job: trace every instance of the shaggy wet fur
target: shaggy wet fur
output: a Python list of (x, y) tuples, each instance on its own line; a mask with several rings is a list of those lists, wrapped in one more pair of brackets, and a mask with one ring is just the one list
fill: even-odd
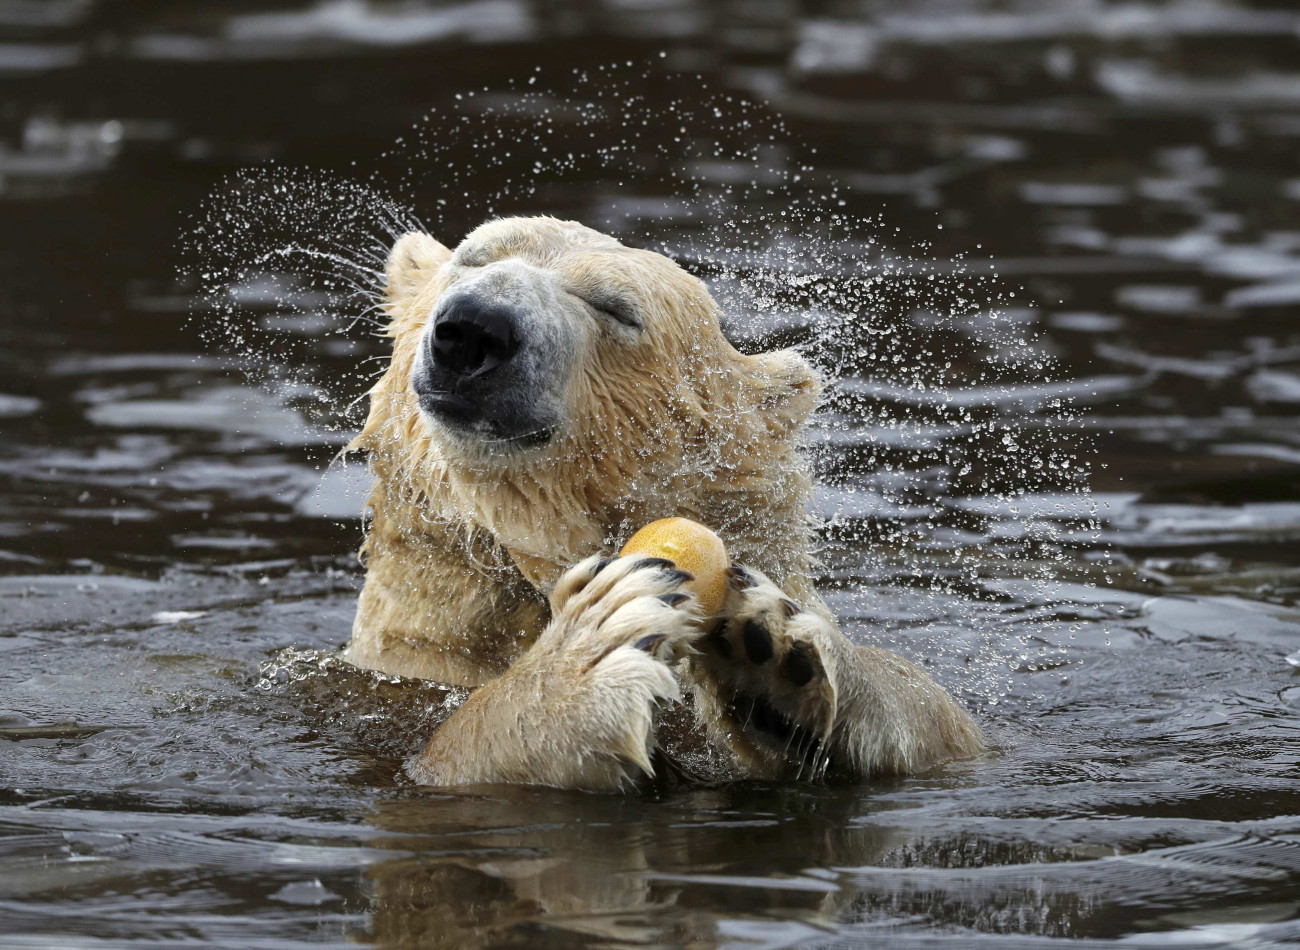
[[(829, 767), (853, 775), (908, 772), (983, 750), (978, 728), (923, 670), (885, 651), (855, 646), (841, 635), (810, 581), (809, 473), (796, 445), (799, 429), (818, 399), (821, 384), (806, 362), (791, 350), (748, 356), (734, 351), (720, 332), (718, 307), (702, 283), (661, 255), (632, 248), (571, 222), (537, 218), (494, 221), (478, 229), (453, 253), (425, 234), (409, 234), (396, 243), (387, 266), (392, 363), (370, 395), (370, 417), (352, 447), (366, 451), (376, 478), (365, 554), (367, 573), (347, 657), (363, 667), (481, 688), (442, 728), (411, 768), (418, 780), (436, 784), (503, 781), (611, 789), (650, 769), (656, 708), (687, 686), (710, 737), (733, 756), (739, 773), (771, 777), (820, 773)], [(539, 444), (478, 439), (450, 430), (421, 410), (412, 386), (430, 316), (448, 290), (503, 262), (554, 289), (579, 340), (562, 391), (564, 421)], [(675, 515), (693, 518), (718, 530), (740, 570), (724, 617), (701, 626), (691, 599), (671, 591), (671, 567), (592, 571), (598, 560), (648, 521)], [(598, 312), (614, 306), (634, 320), (604, 321)]]

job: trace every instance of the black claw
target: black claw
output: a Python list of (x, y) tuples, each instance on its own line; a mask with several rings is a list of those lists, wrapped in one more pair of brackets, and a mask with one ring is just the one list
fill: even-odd
[(810, 648), (804, 644), (796, 644), (789, 651), (784, 661), (784, 672), (786, 676), (795, 686), (802, 687), (812, 680), (815, 670), (813, 659)]
[(669, 559), (661, 557), (644, 557), (639, 560), (635, 569), (660, 568), (675, 568), (675, 562)]
[(684, 584), (694, 580), (695, 576), (690, 572), (678, 569), (674, 569), (665, 572), (666, 579), (672, 582)]
[(645, 652), (653, 654), (666, 637), (666, 634), (658, 633), (645, 636), (640, 639), (634, 644), (635, 648)]
[(595, 566), (594, 574), (598, 574), (610, 565), (619, 559), (618, 557), (607, 557), (601, 559)]
[(802, 612), (803, 608), (793, 601), (787, 598), (783, 598), (780, 602), (783, 612), (787, 619), (792, 618)]
[(676, 607), (690, 599), (690, 595), (684, 592), (672, 592), (660, 595), (658, 599), (670, 607)]
[(749, 589), (757, 586), (757, 582), (750, 573), (744, 567), (733, 565), (725, 569), (728, 579), (729, 586), (734, 590), (741, 591)]
[(756, 665), (761, 665), (771, 659), (775, 653), (770, 631), (756, 620), (751, 620), (746, 623), (742, 633), (743, 642), (750, 661)]

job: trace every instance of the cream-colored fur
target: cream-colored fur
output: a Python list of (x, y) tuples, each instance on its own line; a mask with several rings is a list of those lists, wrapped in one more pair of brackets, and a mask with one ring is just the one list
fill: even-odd
[[(817, 774), (829, 764), (842, 775), (912, 774), (949, 759), (975, 755), (984, 750), (981, 733), (962, 708), (920, 667), (884, 649), (852, 644), (823, 613), (794, 606), (770, 579), (755, 571), (732, 594), (726, 610), (729, 623), (702, 641), (701, 650), (687, 661), (687, 674), (694, 687), (696, 708), (715, 740), (730, 747), (752, 777), (777, 778)], [(737, 709), (736, 697), (762, 696), (768, 707), (804, 728), (784, 744), (761, 731), (743, 728), (744, 705)], [(746, 627), (756, 621), (770, 636), (773, 656), (761, 665), (742, 662)], [(801, 687), (780, 673), (793, 651), (805, 655), (814, 675)], [(716, 649), (719, 640), (728, 641), (725, 650)]]
[(693, 615), (659, 598), (677, 586), (663, 571), (638, 570), (634, 560), (625, 558), (577, 588), (599, 559), (592, 558), (569, 575), (552, 596), (554, 619), (530, 650), (502, 676), (480, 688), (435, 735), (411, 769), (412, 776), (424, 784), (451, 785), (503, 782), (589, 788), (630, 787), (641, 773), (652, 774), (654, 711), (658, 702), (679, 700), (680, 690), (668, 663), (679, 658), (697, 633)]
[[(814, 371), (792, 350), (747, 357), (732, 348), (720, 332), (717, 306), (703, 284), (662, 255), (631, 248), (574, 223), (538, 218), (492, 221), (477, 230), (453, 253), (425, 234), (408, 234), (393, 247), (386, 276), (393, 358), (370, 395), (370, 417), (352, 447), (366, 451), (376, 478), (365, 554), (367, 573), (347, 658), (364, 667), (480, 688), (442, 727), (410, 769), (417, 780), (439, 785), (503, 781), (612, 789), (649, 770), (656, 709), (687, 685), (713, 741), (731, 752), (741, 773), (777, 777), (831, 767), (855, 775), (908, 772), (983, 749), (978, 730), (964, 712), (921, 669), (885, 651), (853, 646), (840, 634), (812, 587), (810, 573), (809, 475), (795, 440), (821, 389)], [(563, 420), (543, 446), (519, 446), (455, 433), (421, 410), (411, 379), (420, 370), (426, 329), (444, 293), (496, 277), (534, 283), (552, 304), (538, 319), (561, 321), (572, 343), (572, 369), (562, 381)], [(739, 580), (713, 646), (679, 662), (699, 637), (691, 601), (672, 595), (681, 582), (660, 568), (599, 567), (589, 556), (609, 552), (647, 521), (673, 515), (695, 518), (721, 533), (735, 562), (754, 569)], [(802, 757), (778, 749), (737, 717), (755, 695), (795, 724)], [(744, 662), (745, 625), (753, 621), (773, 640), (775, 655), (764, 663)], [(781, 671), (795, 643), (799, 672), (809, 650), (819, 674), (800, 689)], [(595, 310), (612, 298), (636, 313), (636, 329), (601, 318)], [(720, 654), (717, 638), (735, 640), (729, 660)], [(796, 601), (808, 609), (788, 617)]]

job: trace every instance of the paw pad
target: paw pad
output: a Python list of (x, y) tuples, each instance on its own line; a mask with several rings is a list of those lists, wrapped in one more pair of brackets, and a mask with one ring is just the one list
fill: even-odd
[(810, 648), (806, 644), (796, 643), (789, 651), (785, 657), (783, 670), (787, 678), (795, 686), (802, 687), (811, 681), (819, 664), (814, 665), (815, 659)]
[(750, 620), (745, 624), (742, 634), (742, 639), (747, 654), (751, 662), (757, 665), (761, 665), (771, 659), (775, 652), (770, 631), (756, 620)]

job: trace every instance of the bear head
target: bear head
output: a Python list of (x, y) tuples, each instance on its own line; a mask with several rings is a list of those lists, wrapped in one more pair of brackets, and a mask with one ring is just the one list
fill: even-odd
[(387, 261), (385, 299), (395, 349), (388, 370), (370, 393), (370, 417), (353, 446), (368, 450), (375, 473), (409, 502), (413, 523), (430, 518), (483, 529), (504, 546), (530, 579), (545, 584), (564, 565), (611, 543), (653, 518), (680, 513), (703, 520), (728, 535), (728, 522), (765, 508), (803, 509), (807, 476), (792, 450), (797, 431), (815, 403), (821, 386), (813, 369), (791, 349), (752, 356), (738, 353), (721, 334), (719, 308), (703, 283), (664, 255), (631, 247), (577, 223), (540, 217), (496, 219), (477, 228), (452, 251), (424, 233), (409, 233), (396, 243)]

